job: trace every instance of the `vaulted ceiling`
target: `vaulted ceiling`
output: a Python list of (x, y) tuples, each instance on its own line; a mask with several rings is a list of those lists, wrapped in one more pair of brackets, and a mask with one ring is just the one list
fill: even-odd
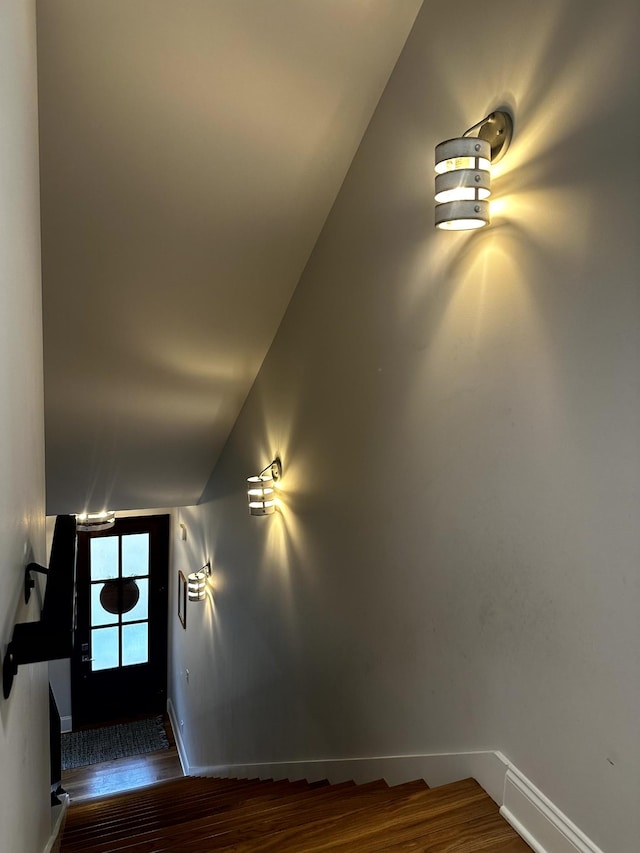
[(418, 11), (420, 0), (59, 0), (39, 0), (38, 40), (44, 335), (47, 511), (53, 513), (196, 504), (264, 357)]

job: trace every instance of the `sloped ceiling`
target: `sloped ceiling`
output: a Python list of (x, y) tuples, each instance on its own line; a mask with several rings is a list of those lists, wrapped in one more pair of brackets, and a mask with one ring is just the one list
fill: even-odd
[(39, 0), (38, 37), (44, 332), (47, 509), (51, 513), (196, 504), (264, 357), (421, 4), (419, 0)]

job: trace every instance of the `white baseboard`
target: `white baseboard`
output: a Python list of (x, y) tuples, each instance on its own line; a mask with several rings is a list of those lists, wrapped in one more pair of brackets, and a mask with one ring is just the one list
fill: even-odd
[(505, 778), (504, 800), (500, 813), (537, 853), (604, 853), (601, 849), (593, 842), (559, 809), (515, 767), (508, 766)]
[(350, 780), (360, 783), (383, 777), (391, 786), (422, 777), (431, 788), (469, 777), (475, 778), (500, 807), (500, 813), (537, 853), (604, 853), (577, 827), (499, 751), (478, 751), (476, 752), (393, 756), (264, 763), (230, 764), (190, 767), (185, 751), (183, 763), (186, 773), (200, 775), (267, 778), (316, 781), (325, 778), (334, 783)]
[(61, 733), (67, 733), (72, 731), (72, 716), (62, 716), (60, 720)]
[(70, 799), (69, 795), (65, 793), (64, 795), (60, 795), (60, 799), (61, 805), (56, 807), (57, 811), (53, 822), (51, 835), (42, 853), (51, 853), (55, 846), (62, 829), (65, 816), (69, 805)]
[(187, 752), (182, 738), (178, 719), (171, 698), (167, 698), (167, 711), (172, 728), (180, 762), (185, 776), (190, 775), (199, 775), (194, 773), (194, 769), (190, 767)]

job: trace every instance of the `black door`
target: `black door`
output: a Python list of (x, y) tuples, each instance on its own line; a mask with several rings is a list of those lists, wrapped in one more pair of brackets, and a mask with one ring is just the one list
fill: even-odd
[(72, 714), (74, 728), (145, 714), (160, 713), (166, 710), (169, 516), (116, 518), (115, 526), (104, 532), (78, 532), (77, 573), (77, 612), (74, 651), (71, 663)]

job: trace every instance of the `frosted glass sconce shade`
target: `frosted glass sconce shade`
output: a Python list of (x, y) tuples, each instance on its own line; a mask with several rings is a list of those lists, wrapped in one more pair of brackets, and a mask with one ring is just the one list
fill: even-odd
[(265, 476), (257, 475), (248, 478), (247, 482), (248, 486), (248, 498), (250, 515), (263, 515), (272, 514), (275, 510), (275, 485), (272, 476)]
[(104, 511), (97, 513), (83, 513), (76, 515), (76, 530), (84, 532), (97, 532), (106, 530), (112, 528), (115, 524), (115, 512), (111, 511)]
[(281, 461), (277, 458), (258, 474), (247, 479), (247, 490), (249, 513), (253, 516), (261, 516), (273, 514), (276, 508), (277, 498), (275, 483), (281, 476), (282, 468)]
[(189, 574), (187, 579), (188, 599), (191, 601), (203, 601), (206, 597), (206, 580), (210, 573), (210, 564), (206, 564), (200, 571)]
[(444, 141), (435, 147), (435, 170), (437, 175), (441, 176), (453, 172), (478, 169), (488, 173), (491, 162), (491, 148), (488, 141), (473, 137), (462, 137)]
[[(435, 202), (435, 226), (445, 230), (467, 230), (480, 228), (490, 223), (489, 199), (491, 194), (490, 175), (490, 165), (504, 154), (512, 136), (513, 126), (511, 116), (504, 112), (495, 112), (465, 132), (464, 136), (445, 141), (435, 147)], [(474, 130), (478, 130), (478, 136), (469, 136)]]

